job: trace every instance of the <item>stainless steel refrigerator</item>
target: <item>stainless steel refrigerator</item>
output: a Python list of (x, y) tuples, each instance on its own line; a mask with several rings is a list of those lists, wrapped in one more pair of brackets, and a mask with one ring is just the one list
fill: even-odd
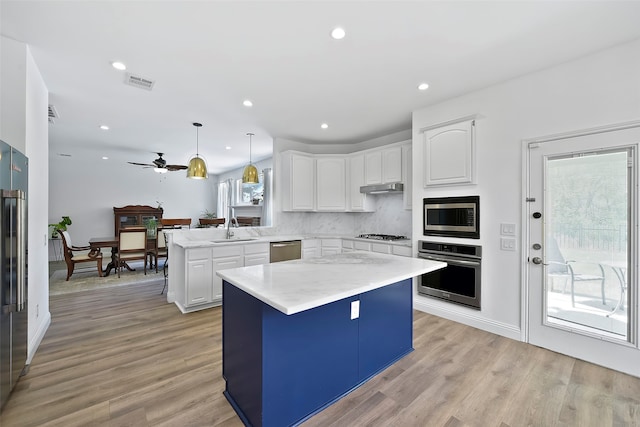
[(0, 413), (26, 364), (27, 350), (27, 201), (28, 177), (28, 160), (26, 156), (4, 142), (0, 142), (0, 284)]

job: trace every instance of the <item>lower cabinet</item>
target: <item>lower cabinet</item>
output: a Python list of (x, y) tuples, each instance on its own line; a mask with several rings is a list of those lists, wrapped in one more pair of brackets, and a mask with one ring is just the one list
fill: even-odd
[[(247, 245), (226, 245), (222, 247), (198, 248), (183, 249), (183, 253), (176, 253), (176, 259), (171, 261), (177, 266), (184, 265), (184, 271), (174, 276), (180, 283), (180, 278), (184, 278), (183, 282), (175, 291), (175, 303), (183, 313), (187, 313), (220, 305), (222, 301), (222, 279), (216, 275), (217, 270), (269, 263), (269, 243), (258, 243)], [(182, 259), (184, 264), (180, 263)]]
[(321, 239), (321, 256), (340, 254), (342, 251), (342, 239)]
[(192, 249), (187, 251), (187, 261), (185, 283), (187, 283), (185, 295), (186, 299), (184, 302), (185, 307), (211, 302), (213, 299), (213, 290), (211, 280), (212, 266), (211, 253), (211, 249)]
[[(245, 424), (264, 427), (296, 425), (342, 397), (413, 350), (412, 343), (412, 280), (406, 280), (291, 315), (286, 315), (225, 281), (224, 292), (222, 364), (223, 374), (226, 384), (224, 394)], [(360, 308), (354, 315), (354, 304)]]
[(320, 241), (319, 239), (303, 239), (302, 242), (302, 258), (305, 259), (316, 257), (320, 256), (320, 249), (319, 245)]

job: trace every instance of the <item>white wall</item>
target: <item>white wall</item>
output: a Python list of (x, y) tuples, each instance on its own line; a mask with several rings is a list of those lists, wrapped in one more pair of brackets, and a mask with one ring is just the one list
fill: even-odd
[(47, 177), (48, 173), (48, 122), (47, 118), (48, 98), (48, 91), (37, 67), (26, 45), (0, 36), (2, 67), (2, 76), (0, 86), (2, 112), (0, 138), (15, 147), (29, 158), (28, 219), (28, 355), (27, 364), (31, 360), (50, 323), (48, 276), (47, 223), (48, 193)]
[(150, 168), (137, 167), (121, 162), (102, 160), (97, 156), (90, 159), (79, 157), (64, 157), (53, 154), (50, 156), (49, 185), (50, 202), (49, 211), (49, 223), (58, 223), (62, 216), (69, 216), (74, 223), (68, 228), (75, 245), (86, 244), (91, 237), (114, 236), (114, 222), (113, 207), (122, 207), (128, 205), (148, 205), (156, 207), (160, 201), (164, 210), (163, 218), (192, 218), (192, 226), (198, 225), (198, 219), (205, 210), (215, 210), (214, 179), (196, 180), (186, 178), (186, 171), (179, 171), (157, 174)]
[[(521, 141), (528, 138), (640, 119), (640, 41), (635, 41), (549, 69), (528, 75), (413, 112), (413, 207), (421, 206), (423, 197), (479, 194), (481, 201), (481, 240), (461, 239), (460, 243), (481, 244), (483, 248), (482, 273), (482, 308), (480, 312), (438, 300), (416, 296), (415, 301), (416, 308), (520, 340), (521, 322), (521, 265), (523, 257), (519, 245), (516, 252), (500, 251), (500, 223), (517, 223), (518, 246), (522, 236), (521, 210), (524, 196), (521, 190), (522, 173), (521, 154)], [(477, 172), (477, 185), (432, 189), (426, 190), (422, 187), (423, 173), (423, 135), (419, 133), (420, 128), (474, 114), (479, 116), (476, 122)], [(413, 239), (420, 239), (422, 221), (420, 209), (413, 209)], [(451, 241), (444, 238), (429, 238), (428, 240)]]

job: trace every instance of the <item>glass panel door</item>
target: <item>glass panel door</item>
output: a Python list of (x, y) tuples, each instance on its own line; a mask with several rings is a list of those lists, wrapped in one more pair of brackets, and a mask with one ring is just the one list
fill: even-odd
[(638, 149), (640, 142), (640, 126), (579, 133), (527, 144), (527, 179), (526, 228), (528, 236), (525, 256), (527, 281), (524, 308), (527, 340), (532, 344), (640, 377), (640, 352), (638, 348), (637, 276), (638, 266)]
[(563, 156), (551, 156), (546, 159), (545, 224), (546, 321), (553, 324), (627, 341), (629, 331), (629, 316), (627, 292), (629, 213), (629, 184), (630, 180), (629, 149), (593, 152)]

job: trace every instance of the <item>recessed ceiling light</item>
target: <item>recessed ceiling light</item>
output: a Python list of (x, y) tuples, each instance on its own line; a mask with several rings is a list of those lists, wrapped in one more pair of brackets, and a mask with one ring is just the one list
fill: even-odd
[(107, 160), (110, 158), (106, 156), (103, 156), (102, 158), (103, 160)]
[(327, 129), (328, 128), (328, 124), (326, 123), (322, 123), (320, 127), (323, 129)]
[(244, 100), (243, 103), (244, 106), (248, 107), (252, 107), (253, 105), (252, 101), (250, 100)]
[(227, 150), (231, 150), (232, 147), (230, 146), (226, 146), (225, 149)]
[(126, 70), (126, 66), (125, 64), (121, 62), (115, 61), (116, 62), (112, 62), (111, 64), (115, 69), (123, 71)]
[(339, 40), (344, 38), (346, 34), (345, 30), (344, 29), (340, 27), (335, 27), (331, 32), (331, 37), (334, 39)]
[(418, 89), (422, 91), (427, 90), (429, 87), (430, 86), (426, 83), (422, 83), (418, 85)]
[(101, 125), (100, 128), (100, 129), (104, 130), (108, 130), (110, 129), (109, 126), (105, 125)]

